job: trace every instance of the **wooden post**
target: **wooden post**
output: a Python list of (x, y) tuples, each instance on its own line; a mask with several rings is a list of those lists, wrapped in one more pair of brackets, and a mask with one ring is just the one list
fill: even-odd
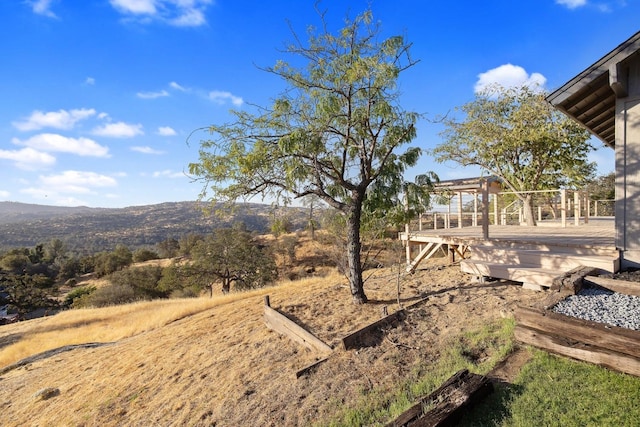
[(482, 183), (482, 225), (483, 239), (488, 240), (489, 238), (489, 184), (488, 180), (483, 180)]
[(580, 207), (580, 195), (578, 191), (574, 191), (574, 223), (576, 226), (580, 224), (580, 215), (581, 211)]
[(438, 228), (437, 221), (438, 221), (437, 212), (433, 212), (433, 226), (434, 230)]
[(495, 194), (494, 197), (494, 225), (498, 225), (499, 223), (498, 201), (498, 194)]
[(561, 224), (562, 228), (567, 226), (566, 222), (567, 218), (566, 207), (567, 204), (566, 189), (562, 189), (560, 190), (561, 198), (561, 204), (560, 202), (561, 208)]
[(310, 349), (320, 353), (327, 354), (332, 352), (332, 348), (301, 326), (292, 321), (283, 314), (267, 305), (268, 297), (265, 297), (264, 315), (263, 316), (266, 326), (270, 329), (287, 336), (294, 341)]
[(540, 206), (537, 207), (538, 215), (538, 222), (542, 221), (542, 207)]
[(269, 295), (265, 295), (264, 300), (264, 302), (265, 306), (270, 307), (271, 307), (270, 304), (270, 299)]
[(590, 201), (587, 193), (583, 193), (584, 200), (585, 210), (584, 220), (585, 224), (588, 224), (590, 215)]
[(474, 192), (474, 213), (473, 220), (472, 224), (474, 227), (478, 225), (478, 193), (476, 192)]
[(460, 190), (458, 193), (458, 228), (462, 228), (463, 227), (462, 220), (463, 212), (463, 208), (462, 193)]
[(598, 200), (595, 200), (594, 205), (594, 216), (597, 217), (598, 215)]

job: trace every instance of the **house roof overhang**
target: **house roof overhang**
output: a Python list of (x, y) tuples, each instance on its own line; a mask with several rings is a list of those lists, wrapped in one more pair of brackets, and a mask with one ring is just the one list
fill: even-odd
[(615, 147), (615, 114), (616, 98), (622, 98), (627, 96), (628, 67), (626, 65), (634, 57), (640, 55), (640, 31), (602, 58), (555, 91), (547, 96), (547, 100), (555, 107), (574, 119), (610, 147)]
[(478, 177), (440, 181), (434, 185), (434, 192), (438, 193), (449, 192), (454, 192), (477, 193), (481, 192), (483, 184), (485, 181), (489, 183), (489, 193), (496, 193), (500, 191), (500, 178), (493, 176), (486, 176), (484, 177)]

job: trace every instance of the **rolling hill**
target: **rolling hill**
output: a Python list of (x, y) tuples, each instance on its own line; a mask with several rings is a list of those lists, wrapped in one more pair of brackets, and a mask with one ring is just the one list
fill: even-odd
[[(241, 221), (250, 230), (262, 233), (268, 230), (274, 209), (269, 205), (257, 204), (238, 204), (233, 211), (226, 212), (222, 215), (208, 214), (204, 210), (208, 205), (196, 202), (185, 201), (114, 209), (79, 207), (59, 207), (8, 202), (0, 202), (0, 251), (18, 247), (30, 247), (55, 239), (61, 239), (70, 250), (82, 253), (92, 253), (112, 249), (118, 244), (123, 244), (132, 249), (152, 246), (169, 238), (179, 238), (190, 233), (205, 234), (214, 228), (229, 227)], [(303, 227), (305, 214), (302, 208), (278, 208), (286, 209), (295, 229)]]

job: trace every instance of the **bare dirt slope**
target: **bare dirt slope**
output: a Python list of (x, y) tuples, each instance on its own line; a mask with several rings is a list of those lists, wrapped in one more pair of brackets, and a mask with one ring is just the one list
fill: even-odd
[[(284, 426), (305, 425), (328, 418), (338, 406), (351, 403), (365, 391), (384, 389), (402, 380), (419, 360), (436, 360), (439, 342), (461, 331), (479, 326), (487, 320), (509, 315), (518, 303), (526, 304), (541, 299), (542, 295), (509, 283), (475, 284), (472, 277), (460, 272), (457, 266), (447, 267), (437, 260), (402, 281), (401, 301), (405, 305), (428, 296), (401, 326), (392, 331), (374, 347), (344, 352), (339, 345), (342, 337), (381, 317), (382, 307), (387, 306), (390, 313), (396, 310), (396, 270), (380, 269), (367, 281), (366, 290), (372, 304), (353, 306), (345, 282), (338, 274), (330, 274), (319, 280), (305, 280), (249, 293), (242, 299), (212, 308), (163, 326), (108, 345), (70, 350), (0, 374), (0, 411), (3, 425), (14, 426), (84, 425), (89, 426), (151, 425)], [(316, 360), (312, 352), (267, 329), (263, 321), (263, 297), (270, 294), (271, 306), (287, 313), (336, 350), (313, 374), (296, 379), (295, 372)], [(26, 321), (13, 334), (7, 329), (0, 331), (0, 347), (30, 333)], [(48, 388), (52, 397), (45, 399), (37, 393)], [(35, 325), (41, 328), (47, 325), (40, 319)]]

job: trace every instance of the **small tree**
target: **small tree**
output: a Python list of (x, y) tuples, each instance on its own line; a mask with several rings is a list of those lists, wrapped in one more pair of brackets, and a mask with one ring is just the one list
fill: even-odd
[(478, 95), (475, 100), (461, 107), (466, 116), (464, 121), (445, 119), (446, 129), (442, 134), (445, 140), (431, 152), (438, 162), (453, 161), (465, 166), (475, 165), (502, 179), (505, 186), (515, 193), (523, 205), (524, 216), (528, 225), (535, 225), (532, 202), (532, 191), (551, 188), (568, 187), (580, 188), (592, 175), (595, 165), (588, 162), (587, 155), (592, 148), (588, 142), (589, 134), (576, 123), (553, 108), (545, 99), (545, 94), (525, 86), (518, 88), (495, 87)]
[(35, 276), (24, 274), (17, 274), (0, 272), (0, 306), (6, 305), (16, 310), (21, 316), (31, 311), (41, 308), (54, 308), (58, 307), (58, 302), (51, 298), (46, 288), (51, 284), (49, 279), (44, 276)]
[(237, 290), (263, 286), (276, 278), (277, 272), (274, 260), (264, 249), (254, 242), (249, 233), (233, 229), (216, 229), (212, 234), (205, 237), (192, 251), (193, 262), (192, 266), (199, 276), (208, 278), (208, 282), (213, 286), (215, 278), (222, 283), (222, 293), (229, 293), (232, 283)]
[(173, 238), (168, 238), (156, 244), (157, 245), (160, 257), (165, 258), (171, 258), (176, 257), (179, 253), (180, 249), (180, 245), (179, 241)]
[(139, 263), (142, 262), (153, 260), (155, 260), (159, 258), (159, 256), (156, 252), (149, 249), (143, 248), (136, 250), (132, 255), (133, 262)]
[(409, 54), (410, 46), (401, 35), (381, 39), (379, 25), (373, 21), (372, 13), (368, 11), (347, 22), (336, 35), (330, 33), (322, 16), (322, 31), (310, 30), (308, 45), (302, 44), (294, 33), (296, 42), (286, 47), (286, 52), (301, 58), (307, 66), (298, 68), (282, 60), (266, 70), (284, 80), (288, 88), (267, 108), (259, 108), (255, 114), (245, 111), (234, 111), (236, 123), (210, 126), (212, 139), (201, 142), (200, 161), (189, 165), (189, 172), (204, 183), (202, 197), (210, 195), (213, 200), (230, 201), (260, 195), (278, 199), (299, 198), (314, 195), (343, 215), (346, 228), (347, 275), (353, 300), (357, 305), (367, 301), (362, 274), (360, 229), (364, 206), (369, 198), (380, 200), (374, 193), (388, 189), (376, 182), (398, 183), (407, 167), (415, 165), (420, 155), (420, 148), (410, 147), (400, 154), (398, 150), (417, 136), (415, 126), (419, 114), (402, 110), (399, 104), (398, 77), (416, 63)]

